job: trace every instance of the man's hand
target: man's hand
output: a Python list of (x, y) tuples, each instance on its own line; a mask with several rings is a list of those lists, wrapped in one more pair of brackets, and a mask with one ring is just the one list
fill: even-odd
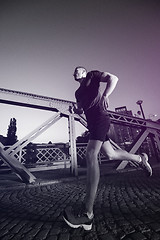
[(78, 114), (82, 114), (83, 112), (83, 110), (81, 109), (75, 108), (73, 109), (74, 113)]
[(82, 114), (83, 113), (83, 109), (82, 108), (78, 108), (74, 105), (76, 104), (73, 104), (73, 109), (74, 113), (78, 114)]
[(109, 105), (109, 101), (108, 97), (107, 97), (104, 95), (102, 95), (101, 102), (102, 109), (106, 111), (108, 109)]

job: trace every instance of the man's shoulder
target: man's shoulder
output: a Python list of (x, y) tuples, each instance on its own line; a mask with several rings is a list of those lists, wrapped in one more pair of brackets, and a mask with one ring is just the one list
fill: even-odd
[(89, 72), (88, 71), (86, 78), (89, 79), (97, 78), (97, 79), (101, 78), (102, 72), (101, 72), (97, 70), (93, 70)]
[(98, 70), (93, 70), (91, 71), (90, 71), (86, 74), (97, 74), (102, 73)]

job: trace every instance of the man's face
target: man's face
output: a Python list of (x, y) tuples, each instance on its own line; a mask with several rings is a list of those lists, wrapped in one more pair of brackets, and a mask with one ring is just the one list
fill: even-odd
[(85, 69), (81, 68), (76, 68), (73, 75), (76, 81), (78, 81), (80, 79), (84, 78), (86, 73)]

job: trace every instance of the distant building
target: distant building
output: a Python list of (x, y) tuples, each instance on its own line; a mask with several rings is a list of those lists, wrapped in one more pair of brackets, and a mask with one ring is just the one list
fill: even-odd
[[(134, 128), (134, 130), (132, 127), (119, 124), (114, 124), (114, 128), (116, 136), (116, 140), (117, 144), (118, 144), (123, 148), (127, 150), (129, 145), (133, 142), (134, 138), (137, 136), (138, 132), (138, 130)], [(127, 108), (126, 106), (122, 106), (122, 107), (115, 108), (115, 112), (126, 115), (131, 116), (133, 116), (133, 114), (131, 110), (127, 110)]]
[(131, 110), (127, 110), (127, 107), (126, 106), (122, 106), (122, 107), (115, 108), (115, 112), (126, 115), (133, 116), (132, 111)]
[[(126, 150), (130, 150), (130, 144), (136, 139), (137, 135), (141, 132), (141, 128), (128, 126), (123, 125), (119, 124), (114, 124), (112, 128), (112, 137), (113, 135), (115, 136), (116, 140), (116, 143), (122, 148)], [(149, 135), (142, 144), (139, 150), (142, 152), (146, 152), (149, 156), (154, 155), (154, 147), (152, 143), (153, 142)], [(115, 108), (115, 112), (129, 116), (133, 116), (132, 112), (131, 110), (127, 110), (126, 106), (121, 107)], [(114, 129), (114, 135), (113, 133), (113, 127)]]

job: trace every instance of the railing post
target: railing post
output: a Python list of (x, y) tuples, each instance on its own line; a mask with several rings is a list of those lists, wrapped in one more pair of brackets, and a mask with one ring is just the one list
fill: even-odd
[(75, 120), (73, 114), (70, 114), (68, 120), (69, 136), (69, 148), (71, 159), (71, 173), (75, 175), (76, 176), (78, 176), (77, 162), (77, 158), (76, 143), (75, 125)]
[(23, 163), (22, 162), (22, 148), (20, 148), (19, 155), (19, 162)]

